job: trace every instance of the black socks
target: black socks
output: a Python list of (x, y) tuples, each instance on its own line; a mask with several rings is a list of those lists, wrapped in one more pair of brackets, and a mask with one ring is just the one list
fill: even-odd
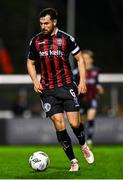
[(66, 129), (62, 131), (56, 131), (57, 138), (59, 142), (62, 146), (67, 156), (70, 160), (74, 159), (75, 157), (71, 143), (71, 140), (66, 130)]
[(94, 132), (94, 120), (90, 120), (92, 121), (88, 121), (87, 124), (87, 139), (91, 139), (92, 140)]
[[(70, 160), (75, 159), (75, 157), (72, 146), (70, 137), (69, 136), (66, 130), (66, 129), (62, 131), (56, 131), (57, 138), (59, 142), (62, 146), (67, 156)], [(74, 133), (76, 136), (79, 142), (79, 144), (83, 146), (85, 143), (85, 135), (84, 128), (83, 124), (79, 124), (81, 125), (77, 128), (72, 128)]]
[(79, 124), (81, 125), (77, 128), (73, 128), (72, 126), (73, 131), (76, 136), (78, 140), (80, 145), (84, 145), (85, 143), (85, 136), (84, 127), (82, 123)]

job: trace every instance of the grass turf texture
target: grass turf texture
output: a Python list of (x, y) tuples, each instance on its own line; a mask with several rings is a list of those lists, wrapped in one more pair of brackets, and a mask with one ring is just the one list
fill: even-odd
[[(122, 179), (123, 177), (123, 156), (122, 149), (123, 151), (123, 146), (95, 146), (93, 147), (93, 151), (95, 155), (95, 163), (92, 165), (88, 165), (81, 154), (80, 150), (78, 146), (74, 146), (74, 151), (79, 161), (80, 165), (80, 171), (76, 172), (68, 172), (69, 168), (70, 168), (70, 164), (65, 155), (61, 147), (59, 146), (13, 146), (4, 146), (6, 147), (1, 146), (0, 149), (0, 178), (3, 179)], [(45, 152), (49, 155), (51, 163), (47, 170), (42, 172), (34, 172), (30, 167), (28, 161), (29, 158), (32, 153), (40, 150)]]

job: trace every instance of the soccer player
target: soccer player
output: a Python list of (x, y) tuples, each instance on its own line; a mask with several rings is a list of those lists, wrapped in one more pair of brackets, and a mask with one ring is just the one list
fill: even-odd
[[(79, 171), (79, 164), (74, 154), (71, 142), (71, 139), (67, 132), (64, 117), (64, 113), (65, 111), (68, 120), (74, 133), (78, 140), (83, 154), (88, 163), (94, 163), (94, 158), (93, 154), (88, 147), (85, 141), (85, 136), (84, 129), (83, 125), (79, 122), (79, 109), (78, 94), (86, 92), (85, 71), (84, 61), (79, 47), (76, 43), (73, 37), (57, 28), (57, 13), (55, 9), (51, 8), (46, 8), (41, 11), (39, 19), (41, 30), (41, 32), (34, 37), (32, 39), (30, 43), (30, 48), (28, 56), (27, 65), (28, 72), (34, 84), (34, 88), (35, 92), (39, 93), (42, 103), (43, 108), (46, 113), (47, 117), (50, 117), (54, 125), (56, 132), (57, 138), (59, 142), (63, 148), (67, 156), (71, 163), (70, 171)], [(74, 84), (73, 80), (73, 76), (68, 58), (71, 51), (77, 61), (80, 73), (80, 81), (78, 87)], [(37, 74), (35, 64), (38, 60), (40, 62), (41, 76), (40, 82), (37, 78)]]
[[(81, 121), (85, 120), (84, 119), (84, 115), (88, 116), (87, 117), (87, 130), (86, 128), (87, 134), (87, 143), (90, 147), (91, 146), (93, 142), (94, 128), (94, 122), (97, 111), (97, 105), (98, 107), (97, 100), (98, 95), (100, 95), (104, 93), (104, 90), (102, 86), (99, 82), (98, 80), (99, 72), (100, 72), (99, 68), (93, 65), (94, 59), (94, 55), (92, 51), (90, 50), (83, 50), (82, 52), (84, 60), (85, 60), (86, 70), (86, 78), (87, 92), (84, 94), (80, 94), (80, 106)], [(79, 76), (78, 68), (76, 68), (73, 72), (73, 73), (75, 76), (76, 81), (78, 82)]]

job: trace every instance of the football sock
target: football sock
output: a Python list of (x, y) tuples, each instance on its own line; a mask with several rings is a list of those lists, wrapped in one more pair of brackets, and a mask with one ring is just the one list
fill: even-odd
[(70, 137), (69, 136), (66, 130), (66, 129), (62, 131), (56, 131), (57, 138), (59, 142), (63, 148), (67, 156), (70, 160), (75, 159), (75, 157), (72, 146)]
[(94, 132), (94, 120), (91, 120), (87, 122), (87, 139), (91, 139), (92, 140)]
[(84, 145), (85, 143), (85, 136), (84, 127), (82, 123), (79, 124), (81, 125), (77, 128), (73, 128), (72, 126), (72, 129), (78, 140), (80, 145)]

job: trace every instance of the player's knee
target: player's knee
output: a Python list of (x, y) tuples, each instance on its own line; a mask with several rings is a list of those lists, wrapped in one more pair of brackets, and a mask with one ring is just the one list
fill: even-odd
[(57, 121), (55, 125), (56, 125), (56, 129), (60, 131), (65, 129), (65, 125), (63, 121)]
[(57, 131), (61, 131), (65, 129), (66, 128), (65, 124), (64, 119), (55, 117), (56, 118), (51, 118), (54, 124), (55, 128)]
[(70, 126), (73, 128), (78, 128), (80, 126), (80, 122), (70, 122)]

